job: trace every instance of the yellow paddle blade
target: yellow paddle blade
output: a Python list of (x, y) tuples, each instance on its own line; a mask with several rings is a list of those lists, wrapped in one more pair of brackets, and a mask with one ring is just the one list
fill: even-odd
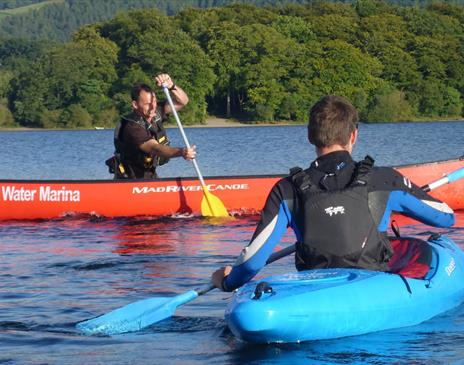
[(205, 188), (202, 189), (204, 193), (203, 198), (201, 202), (201, 215), (208, 217), (229, 217), (229, 214), (222, 201), (217, 197), (211, 193)]

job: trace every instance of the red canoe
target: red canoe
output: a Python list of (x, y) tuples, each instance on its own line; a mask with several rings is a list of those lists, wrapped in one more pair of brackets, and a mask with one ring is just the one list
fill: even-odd
[[(19, 219), (45, 219), (78, 214), (90, 214), (108, 217), (131, 216), (167, 216), (187, 213), (200, 214), (200, 205), (203, 194), (201, 186), (196, 178), (165, 178), (157, 180), (140, 180), (124, 181), (102, 180), (74, 180), (70, 181), (52, 180), (33, 181), (29, 180), (0, 180), (1, 191), (0, 202), (0, 220)], [(222, 201), (231, 214), (251, 214), (259, 212), (262, 208), (269, 191), (283, 175), (267, 175), (265, 176), (243, 176), (211, 177), (205, 179), (210, 191)], [(457, 159), (402, 166), (395, 168), (421, 187), (459, 168), (464, 167), (464, 156)], [(455, 210), (464, 209), (464, 180), (441, 187), (431, 193), (436, 197), (446, 202)]]

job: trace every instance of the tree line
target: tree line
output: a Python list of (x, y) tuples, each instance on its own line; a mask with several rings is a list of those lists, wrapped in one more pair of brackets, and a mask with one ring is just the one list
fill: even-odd
[(209, 9), (189, 8), (169, 17), (154, 9), (136, 10), (119, 14), (111, 20), (82, 27), (66, 43), (37, 42), (15, 39), (4, 39), (0, 44), (0, 125), (55, 128), (83, 128), (93, 126), (113, 126), (120, 114), (126, 112), (130, 106), (130, 87), (138, 81), (153, 85), (152, 75), (166, 71), (188, 92), (191, 102), (182, 112), (182, 119), (187, 123), (200, 123), (211, 113), (254, 121), (306, 121), (309, 107), (324, 94), (335, 94), (344, 96), (353, 102), (360, 112), (362, 120), (371, 122), (425, 119), (461, 118), (463, 109), (464, 77), (464, 57), (463, 36), (464, 6), (436, 3), (423, 8), (394, 5), (374, 0), (359, 0), (353, 4), (322, 2), (305, 5), (293, 4), (277, 7), (259, 7), (241, 4)]
[[(6, 17), (1, 12), (0, 25), (0, 37), (35, 39), (47, 39), (61, 42), (70, 40), (72, 33), (78, 28), (84, 25), (110, 19), (119, 12), (142, 8), (155, 8), (165, 15), (175, 15), (180, 11), (189, 7), (194, 8), (201, 8), (222, 7), (234, 4), (249, 4), (261, 7), (272, 6), (284, 6), (290, 4), (308, 5), (316, 4), (322, 0), (168, 0), (106, 0), (102, 1), (86, 0), (1, 0), (0, 5), (0, 10), (14, 9), (34, 4), (44, 6), (28, 7), (27, 11), (14, 13)], [(438, 0), (389, 0), (388, 3), (397, 5), (423, 7), (434, 3)], [(445, 1), (456, 5), (464, 5), (464, 0), (448, 0)], [(339, 3), (353, 3), (357, 0), (332, 0)]]

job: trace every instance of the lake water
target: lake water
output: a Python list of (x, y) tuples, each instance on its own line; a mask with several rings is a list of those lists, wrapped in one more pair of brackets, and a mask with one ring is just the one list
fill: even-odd
[[(306, 126), (293, 126), (277, 127), (264, 127), (200, 128), (187, 128), (186, 132), (191, 144), (197, 145), (198, 151), (197, 159), (203, 176), (262, 174), (286, 174), (292, 166), (307, 166), (315, 157), (313, 149), (307, 141)], [(104, 161), (113, 154), (113, 130), (94, 130), (92, 131), (60, 131), (0, 132), (1, 143), (0, 150), (0, 178), (12, 179), (111, 179)], [(374, 157), (378, 165), (396, 165), (451, 158), (464, 155), (464, 122), (430, 123), (360, 124), (360, 136), (354, 152), (354, 158), (361, 159), (368, 153)], [(196, 176), (192, 165), (179, 158), (158, 169), (161, 177), (178, 176)], [(177, 129), (168, 129), (172, 146), (184, 146), (181, 137)]]
[[(213, 291), (179, 308), (174, 317), (138, 333), (115, 336), (83, 336), (74, 329), (75, 323), (137, 300), (153, 296), (174, 296), (204, 284), (213, 270), (220, 266), (231, 263), (250, 238), (258, 217), (243, 217), (217, 225), (201, 219), (81, 218), (38, 221), (0, 222), (0, 364), (255, 364), (435, 364), (464, 364), (464, 306), (414, 327), (328, 341), (317, 341), (300, 344), (259, 346), (242, 343), (234, 338), (225, 325), (222, 314), (230, 294)], [(111, 131), (1, 132), (1, 178), (30, 179), (110, 179), (103, 162), (113, 152)], [(286, 127), (209, 128), (185, 130), (192, 144), (199, 145), (198, 161), (204, 175), (287, 173), (289, 166), (307, 166), (314, 155), (306, 142), (306, 129), (302, 126)], [(369, 153), (381, 164), (394, 165), (457, 157), (464, 154), (464, 123), (446, 123), (361, 125), (355, 157), (360, 158)], [(190, 163), (177, 158), (159, 171), (162, 176), (191, 176), (195, 173)], [(293, 271), (292, 258), (285, 258), (265, 268), (259, 276)], [(437, 231), (447, 234), (464, 248), (464, 216), (458, 213), (458, 227)], [(418, 224), (403, 228), (402, 233), (427, 237), (431, 228)], [(177, 130), (168, 130), (174, 145), (182, 144)], [(293, 241), (292, 234), (287, 234), (280, 248)]]

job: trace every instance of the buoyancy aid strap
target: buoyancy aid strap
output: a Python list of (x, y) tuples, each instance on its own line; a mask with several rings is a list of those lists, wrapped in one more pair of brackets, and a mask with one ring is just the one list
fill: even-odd
[(391, 222), (391, 228), (393, 232), (397, 238), (401, 238), (400, 231), (399, 227), (396, 220), (393, 219)]
[(370, 156), (366, 155), (364, 159), (356, 163), (356, 166), (351, 185), (365, 185), (366, 183), (362, 178), (370, 172), (374, 165), (375, 160)]
[(303, 192), (308, 189), (312, 186), (312, 183), (310, 178), (308, 174), (300, 167), (294, 167), (290, 169), (290, 176), (296, 188), (302, 192)]

